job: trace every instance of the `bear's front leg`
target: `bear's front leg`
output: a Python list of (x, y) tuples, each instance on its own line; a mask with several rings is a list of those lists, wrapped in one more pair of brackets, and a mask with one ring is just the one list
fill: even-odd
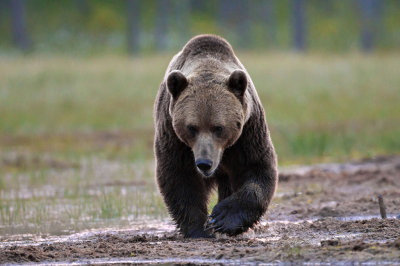
[(216, 176), (218, 187), (218, 203), (220, 202), (231, 195), (233, 193), (232, 188), (228, 175), (224, 174), (220, 174)]
[(262, 178), (254, 178), (245, 182), (239, 190), (217, 204), (214, 208), (210, 217), (211, 218), (205, 227), (208, 232), (212, 231), (217, 232), (224, 233), (231, 236), (237, 235), (246, 231), (256, 223), (257, 223), (268, 207), (269, 204), (275, 190), (276, 183), (276, 179), (275, 175), (269, 175)]
[(207, 219), (207, 190), (204, 181), (191, 175), (182, 175), (167, 176), (164, 174), (158, 176), (158, 184), (169, 212), (183, 235), (187, 238), (207, 238), (212, 236), (204, 231), (204, 225)]

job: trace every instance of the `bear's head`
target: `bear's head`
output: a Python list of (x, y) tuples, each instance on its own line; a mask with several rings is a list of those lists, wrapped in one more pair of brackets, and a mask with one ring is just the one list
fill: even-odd
[(187, 77), (180, 71), (174, 71), (169, 74), (167, 78), (167, 87), (171, 96), (170, 113), (174, 130), (180, 140), (192, 149), (196, 166), (200, 173), (206, 177), (211, 176), (217, 168), (221, 160), (224, 150), (234, 144), (240, 137), (247, 113), (245, 94), (248, 83), (246, 73), (241, 70), (236, 70), (225, 75), (205, 71), (200, 74), (191, 75)]

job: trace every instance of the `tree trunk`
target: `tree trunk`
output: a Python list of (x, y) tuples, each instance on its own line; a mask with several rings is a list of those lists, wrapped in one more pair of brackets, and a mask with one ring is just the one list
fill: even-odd
[(89, 8), (88, 1), (86, 0), (76, 0), (76, 5), (80, 14), (84, 16), (90, 15), (89, 14)]
[(219, 0), (218, 22), (222, 32), (228, 36), (232, 33), (234, 33), (233, 40), (234, 38), (235, 44), (233, 45), (238, 45), (239, 47), (246, 48), (249, 46), (251, 40), (250, 37), (250, 23), (249, 4), (249, 0)]
[(12, 27), (13, 39), (15, 45), (20, 49), (25, 50), (29, 50), (31, 47), (31, 42), (28, 36), (27, 31), (26, 23), (25, 0), (12, 0), (10, 1), (11, 9)]
[(243, 48), (247, 48), (252, 44), (251, 41), (252, 41), (251, 34), (251, 29), (250, 25), (251, 23), (251, 19), (249, 13), (249, 6), (250, 4), (248, 0), (236, 0), (235, 11), (237, 18), (235, 21), (238, 43), (239, 47)]
[(230, 15), (232, 12), (232, 3), (229, 1), (231, 0), (218, 0), (219, 4), (217, 18), (217, 23), (218, 23), (220, 28), (224, 31), (226, 30), (226, 28), (230, 27)]
[(374, 49), (375, 43), (375, 37), (377, 32), (380, 10), (379, 6), (380, 2), (379, 0), (360, 0), (358, 2), (360, 10), (361, 16), (361, 31), (360, 38), (361, 46), (362, 50), (366, 52), (370, 52)]
[(167, 47), (167, 35), (169, 19), (170, 4), (170, 0), (157, 0), (157, 6), (156, 23), (155, 38), (156, 44), (156, 48), (159, 50), (165, 50)]
[(176, 25), (176, 30), (178, 34), (178, 42), (186, 42), (188, 38), (190, 38), (190, 22), (191, 3), (188, 1), (175, 0), (174, 5), (173, 17), (174, 21), (174, 28)]
[(140, 10), (140, 0), (127, 0), (127, 21), (128, 25), (127, 39), (128, 51), (130, 54), (134, 54), (138, 52), (140, 49), (140, 16), (139, 18)]
[(306, 31), (305, 26), (305, 0), (292, 0), (292, 21), (293, 39), (293, 43), (295, 50), (300, 51), (304, 51), (306, 47), (305, 40)]
[(272, 0), (266, 0), (261, 3), (260, 10), (261, 14), (260, 15), (262, 23), (265, 25), (266, 31), (265, 36), (268, 44), (272, 46), (276, 46), (277, 38), (276, 33), (276, 10), (275, 12), (276, 5), (276, 1)]

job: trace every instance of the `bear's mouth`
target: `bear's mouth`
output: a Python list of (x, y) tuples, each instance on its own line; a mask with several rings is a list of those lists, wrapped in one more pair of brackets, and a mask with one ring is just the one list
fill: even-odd
[(205, 177), (209, 177), (213, 175), (215, 171), (216, 170), (208, 171), (203, 171), (199, 169), (197, 169), (199, 173)]
[(203, 175), (207, 177), (209, 177), (215, 172), (208, 172), (210, 173), (206, 172), (202, 172)]

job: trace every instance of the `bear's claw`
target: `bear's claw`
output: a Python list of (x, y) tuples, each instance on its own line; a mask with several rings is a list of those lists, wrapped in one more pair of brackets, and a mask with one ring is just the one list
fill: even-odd
[(210, 226), (207, 226), (205, 229), (205, 231), (213, 230), (214, 228), (214, 231), (218, 231), (216, 230), (220, 229), (221, 226), (219, 225), (214, 225)]
[(248, 215), (244, 212), (239, 203), (235, 200), (227, 200), (221, 202), (215, 206), (205, 226), (205, 231), (210, 231), (214, 232), (223, 233), (232, 236), (245, 232), (249, 228), (251, 223), (248, 220)]

